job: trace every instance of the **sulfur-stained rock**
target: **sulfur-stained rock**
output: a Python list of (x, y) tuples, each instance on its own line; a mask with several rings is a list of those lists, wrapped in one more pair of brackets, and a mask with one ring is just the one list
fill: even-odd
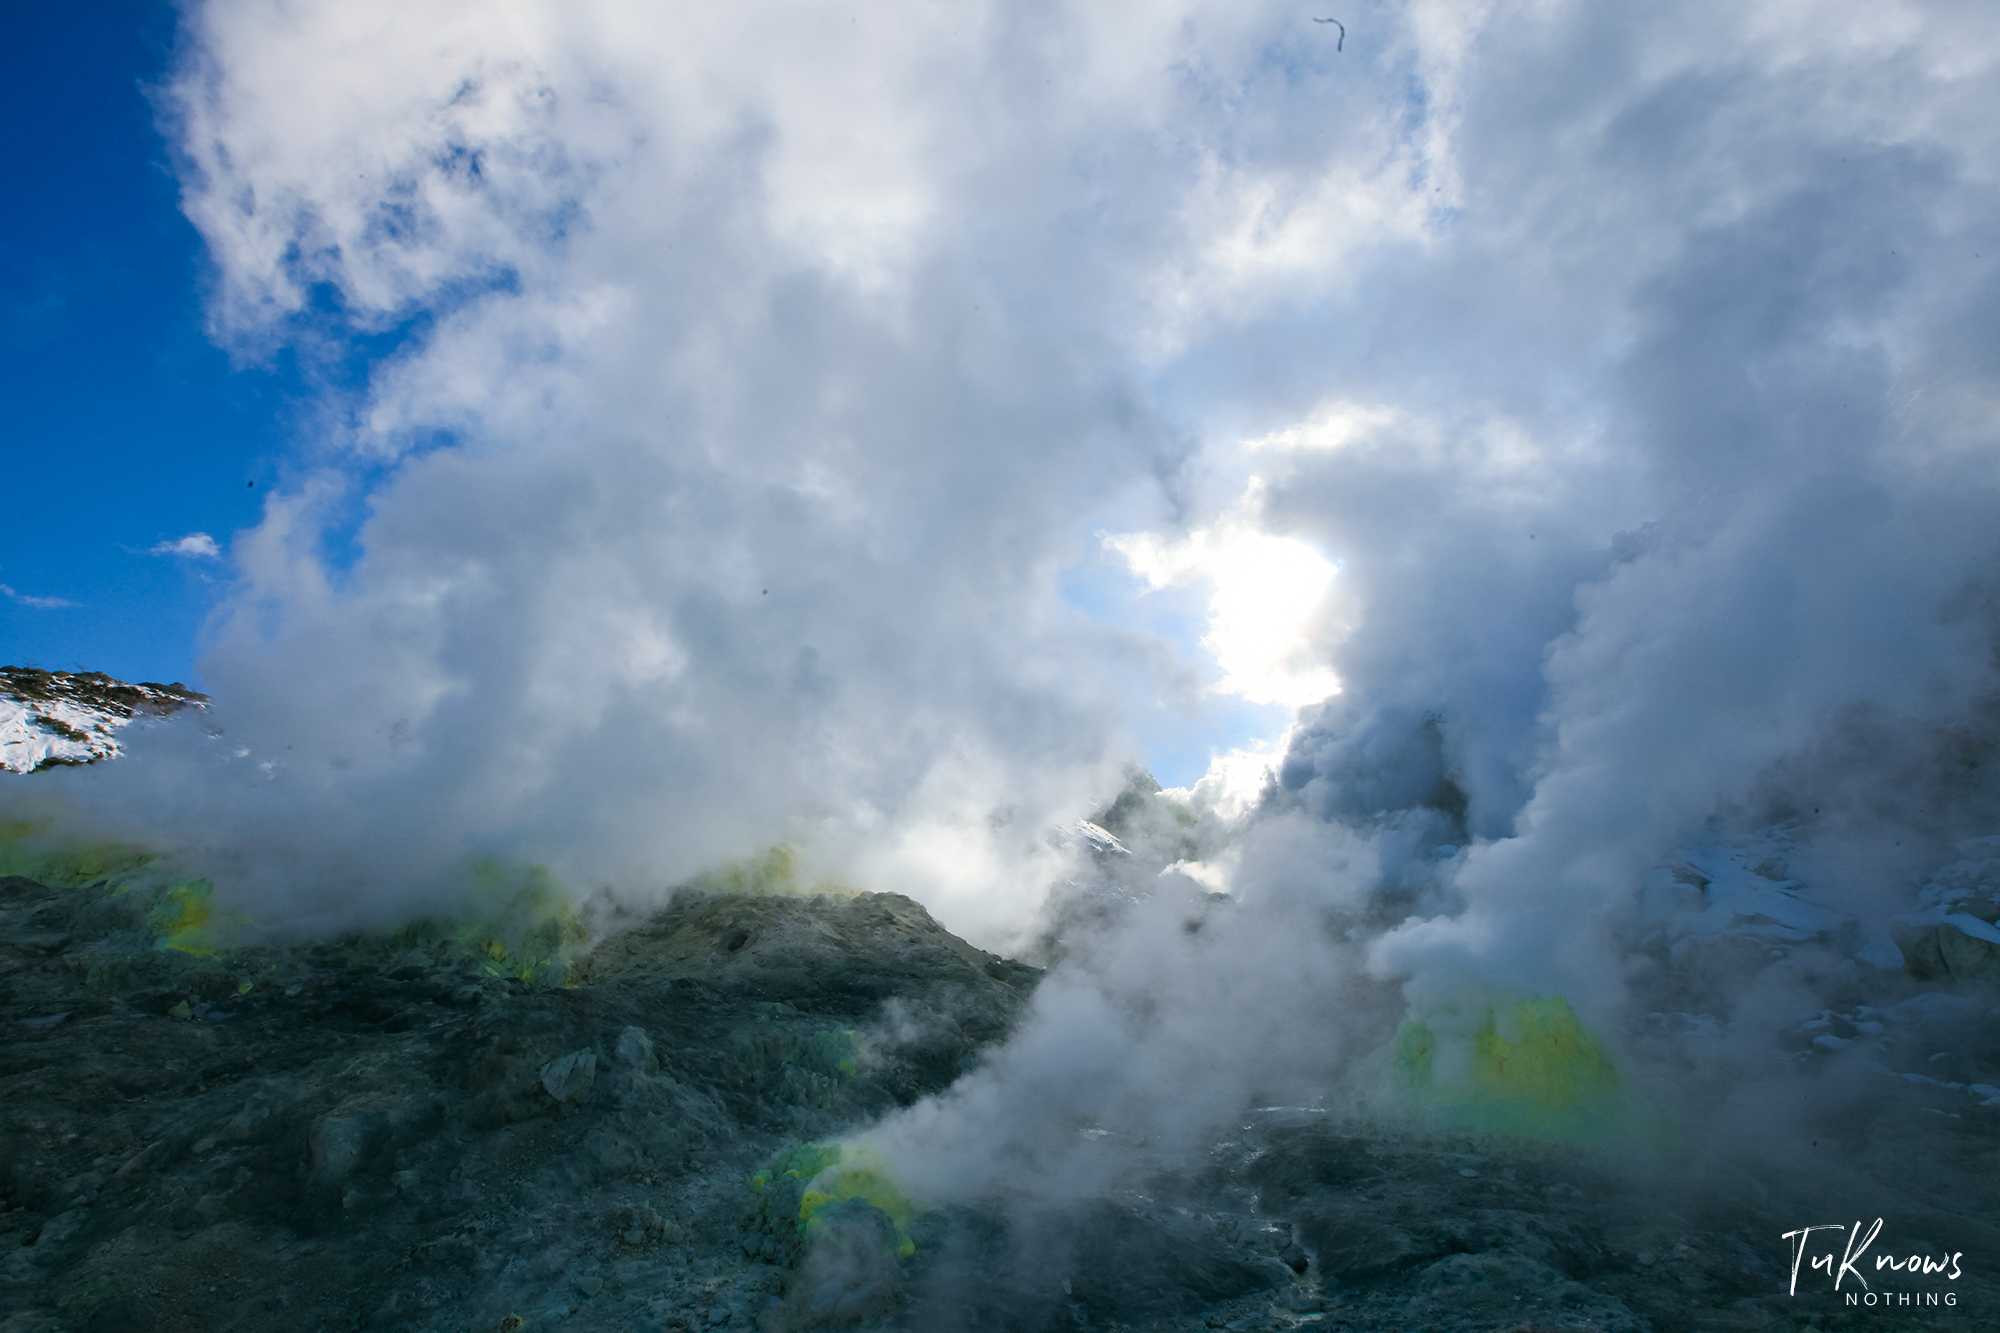
[[(601, 1272), (604, 1282), (697, 1299), (700, 1311), (760, 1309), (776, 1282), (752, 1298), (736, 1235), (748, 1174), (780, 1143), (823, 1135), (945, 1085), (978, 1050), (969, 1036), (942, 1058), (917, 1053), (903, 1037), (921, 1028), (999, 1035), (1032, 987), (1032, 968), (988, 976), (989, 957), (953, 939), (906, 899), (805, 898), (732, 901), (692, 895), (606, 939), (571, 970), (524, 984), (450, 944), (359, 936), (198, 957), (155, 948), (131, 896), (0, 880), (0, 923), (18, 925), (25, 946), (0, 939), (0, 1245), (0, 1307), (16, 1327), (76, 1330), (136, 1289), (163, 1331), (386, 1327), (492, 1327), (517, 1314), (541, 1326), (576, 1298), (566, 1272)], [(601, 1266), (645, 1264), (644, 1279)], [(704, 972), (710, 954), (741, 961)]]
[[(1781, 1232), (1821, 1207), (1744, 1168), (1707, 1193), (1663, 1188), (1636, 1166), (1572, 1146), (1437, 1137), (1292, 1106), (1251, 1114), (1192, 1150), (1131, 1143), (1131, 1173), (1079, 1200), (1001, 1188), (988, 1198), (913, 1204), (906, 1227), (861, 1196), (822, 1203), (818, 1233), (801, 1216), (810, 1179), (770, 1180), (774, 1161), (819, 1161), (826, 1145), (974, 1070), (1028, 1000), (1038, 974), (955, 941), (907, 898), (686, 895), (536, 980), (487, 973), (492, 956), (405, 935), (322, 940), (198, 958), (155, 949), (128, 897), (0, 880), (0, 921), (33, 933), (32, 948), (0, 947), (0, 1332), (78, 1333), (98, 1319), (148, 1318), (158, 1333), (289, 1333), (297, 1328), (645, 1330), (843, 1328), (899, 1333), (1324, 1328), (1359, 1333), (1678, 1329), (1765, 1333), (1786, 1278)], [(1906, 1124), (1842, 1123), (1839, 1165), (1899, 1216), (1929, 1215), (1967, 1257), (2000, 1252), (1988, 1167), (2000, 1111), (1968, 1091), (1924, 1085), (1935, 1105)], [(1962, 1029), (1966, 1084), (1994, 1082), (1986, 998), (1923, 994), (1886, 1009), (1880, 1034), (1849, 1027), (1902, 1067), (1922, 1063)], [(1971, 1265), (1956, 1288), (1967, 1309), (2000, 1308), (1991, 1274)]]

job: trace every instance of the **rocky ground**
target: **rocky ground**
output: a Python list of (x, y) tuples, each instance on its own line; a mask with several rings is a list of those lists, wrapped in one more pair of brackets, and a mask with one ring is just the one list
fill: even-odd
[[(450, 932), (423, 930), (203, 954), (159, 947), (162, 899), (100, 883), (56, 888), (19, 877), (0, 884), (0, 1329), (13, 1333), (197, 1330), (662, 1330), (847, 1327), (941, 1330), (1226, 1329), (1638, 1331), (2000, 1327), (1997, 1110), (1915, 1084), (1900, 1101), (1830, 1097), (1814, 1124), (1835, 1164), (1819, 1175), (1694, 1142), (1643, 1153), (1400, 1132), (1307, 1108), (1254, 1110), (1201, 1162), (1161, 1162), (1113, 1196), (1082, 1206), (954, 1206), (913, 1215), (903, 1257), (885, 1213), (853, 1203), (810, 1237), (800, 1235), (789, 1156), (951, 1083), (1006, 1032), (1041, 974), (966, 946), (906, 898), (683, 893), (667, 909), (524, 981)], [(1954, 1293), (1952, 1309), (1846, 1309), (1809, 1279), (1788, 1298), (1784, 1230), (1850, 1218), (1859, 1197), (1898, 1234), (1965, 1252), (1958, 1280), (1873, 1281), (1873, 1287)]]

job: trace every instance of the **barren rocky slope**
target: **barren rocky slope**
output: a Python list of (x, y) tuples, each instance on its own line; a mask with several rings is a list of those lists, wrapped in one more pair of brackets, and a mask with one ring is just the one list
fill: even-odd
[[(1202, 1162), (1163, 1162), (1116, 1195), (1085, 1205), (946, 1207), (914, 1213), (900, 1258), (886, 1216), (860, 1202), (808, 1237), (797, 1222), (803, 1179), (780, 1168), (843, 1130), (951, 1082), (1008, 1028), (1039, 974), (956, 941), (908, 899), (684, 894), (659, 915), (614, 933), (549, 984), (494, 976), (491, 959), (434, 930), (200, 955), (156, 947), (161, 900), (96, 884), (61, 889), (14, 877), (0, 882), (0, 1193), (0, 1308), (6, 1333), (216, 1329), (607, 1330), (846, 1327), (947, 1329), (1760, 1330), (1816, 1326), (1994, 1328), (2000, 1306), (1985, 1257), (2000, 1252), (1992, 1204), (1997, 1110), (1902, 1105), (1893, 1124), (1877, 1103), (1829, 1101), (1821, 1124), (1834, 1166), (1818, 1181), (1713, 1154), (1699, 1144), (1643, 1162), (1566, 1146), (1406, 1135), (1299, 1108), (1255, 1111)], [(1786, 1292), (1784, 1229), (1835, 1220), (1860, 1182), (1895, 1221), (1967, 1252), (1967, 1273), (1949, 1284), (1958, 1306), (1888, 1315)]]
[[(141, 905), (98, 886), (58, 890), (19, 878), (2, 881), (1, 1224), (7, 1248), (0, 1295), (6, 1329), (492, 1328), (514, 1314), (541, 1328), (582, 1301), (586, 1328), (751, 1322), (777, 1288), (780, 1270), (744, 1254), (748, 1174), (777, 1147), (814, 1138), (946, 1084), (1003, 1029), (1038, 973), (973, 951), (904, 898), (690, 898), (601, 947), (563, 987), (492, 976), (483, 956), (411, 933), (200, 957), (152, 947)], [(893, 998), (897, 1026), (879, 1021)]]

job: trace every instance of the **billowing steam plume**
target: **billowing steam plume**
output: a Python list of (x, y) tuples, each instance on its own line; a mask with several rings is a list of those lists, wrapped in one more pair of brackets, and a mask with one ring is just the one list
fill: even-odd
[[(262, 913), (311, 923), (414, 910), (479, 858), (546, 864), (564, 883), (641, 899), (719, 861), (785, 840), (816, 873), (911, 892), (984, 941), (1027, 940), (1049, 883), (1084, 873), (1044, 832), (1109, 795), (1159, 709), (1200, 709), (1206, 687), (1300, 709), (1291, 730), (1187, 792), (1139, 800), (1101, 913), (1060, 892), (1050, 912), (1064, 957), (1019, 1039), (964, 1088), (877, 1135), (919, 1188), (977, 1191), (1005, 1172), (1091, 1189), (1115, 1168), (1074, 1131), (1099, 1126), (1164, 1151), (1256, 1096), (1314, 1096), (1414, 1014), (1448, 1061), (1496, 997), (1562, 997), (1605, 1043), (1646, 1010), (1723, 1023), (1743, 996), (1791, 1013), (1828, 977), (1899, 970), (1926, 877), (2000, 826), (1995, 810), (1996, 370), (2000, 370), (2000, 39), (1978, 5), (1370, 5), (1344, 14), (1345, 42), (1293, 5), (470, 5), (213, 0), (189, 11), (187, 55), (161, 102), (215, 270), (214, 334), (247, 357), (296, 346), (330, 383), (282, 496), (230, 548), (239, 576), (202, 667), (220, 737), (161, 727), (114, 768), (42, 781), (75, 820), (175, 849)], [(1129, 628), (1176, 594), (1197, 612), (1185, 642)], [(1739, 966), (1676, 972), (1694, 939), (1750, 941)]]

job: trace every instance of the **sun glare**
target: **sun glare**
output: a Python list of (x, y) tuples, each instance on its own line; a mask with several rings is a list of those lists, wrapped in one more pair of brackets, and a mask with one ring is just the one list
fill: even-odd
[(1259, 487), (1254, 481), (1246, 494), (1215, 523), (1172, 541), (1153, 533), (1109, 535), (1102, 539), (1154, 590), (1205, 582), (1209, 588), (1207, 626), (1200, 645), (1212, 656), (1223, 675), (1209, 688), (1216, 693), (1237, 695), (1253, 703), (1300, 707), (1339, 692), (1340, 682), (1315, 645), (1309, 630), (1336, 578), (1337, 568), (1308, 542), (1262, 531), (1255, 524)]

